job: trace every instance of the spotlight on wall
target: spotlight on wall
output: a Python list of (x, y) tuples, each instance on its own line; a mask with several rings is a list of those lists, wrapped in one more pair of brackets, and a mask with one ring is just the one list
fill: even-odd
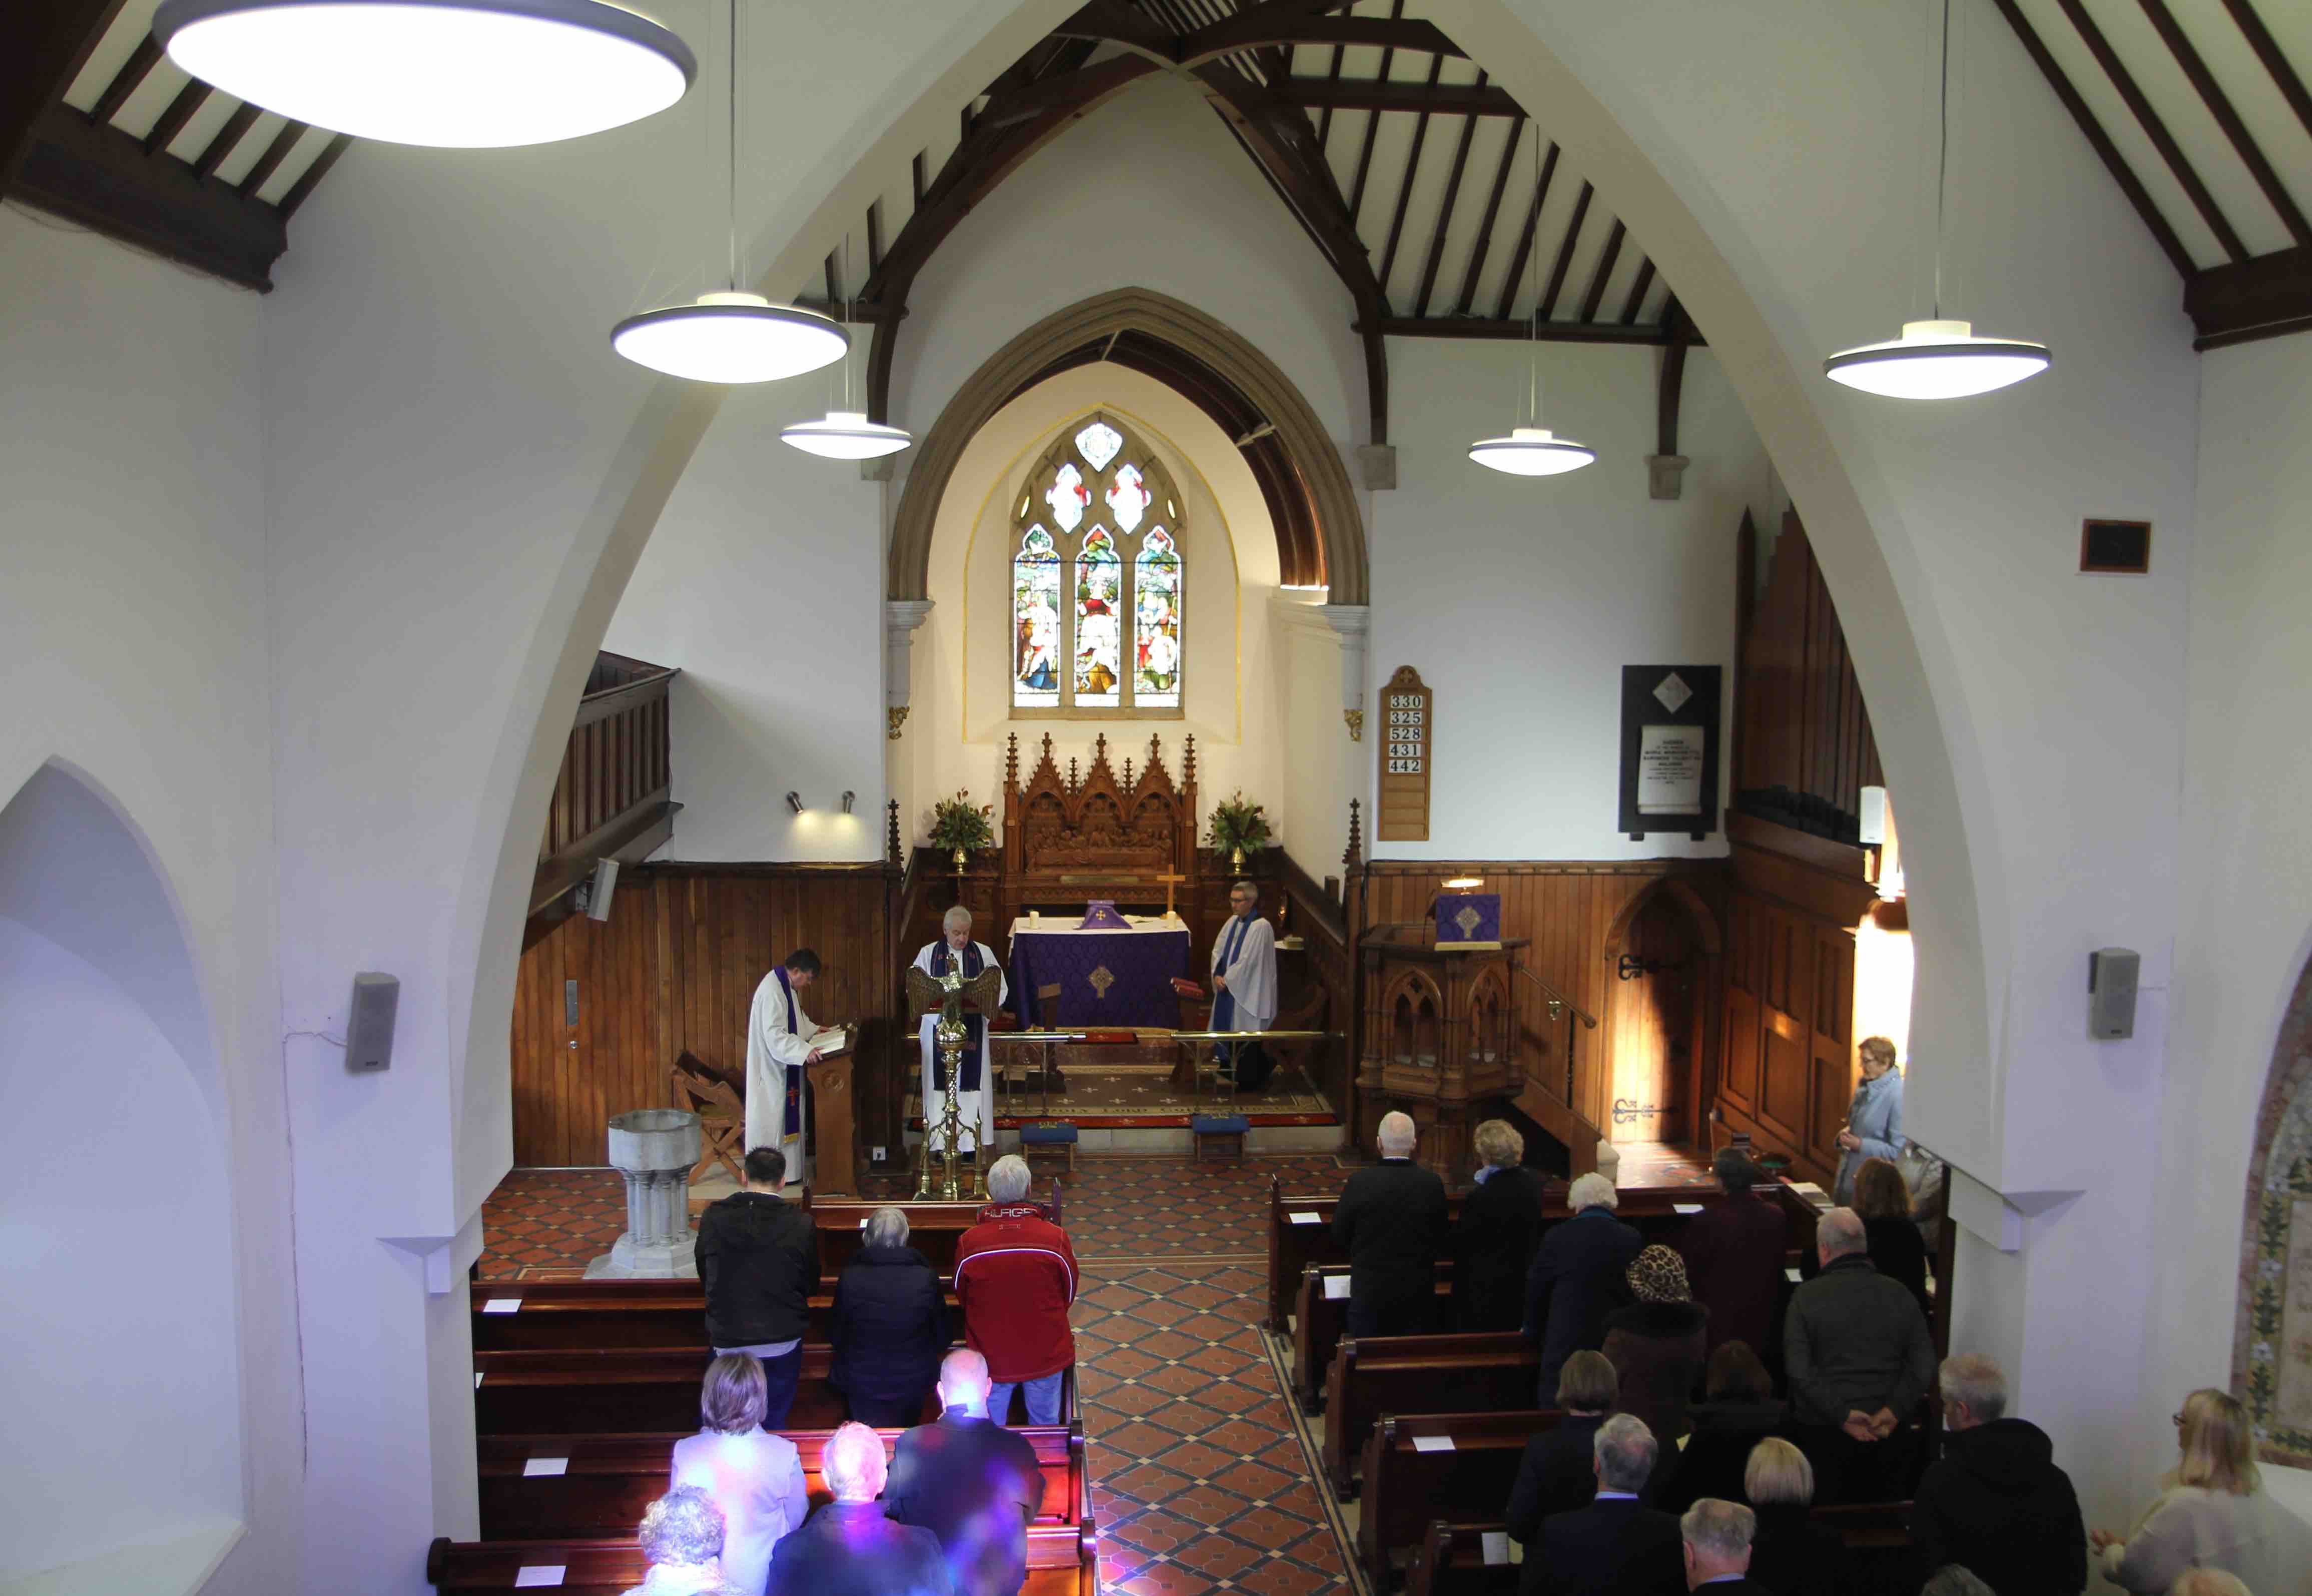
[(841, 796), (841, 809), (846, 815), (854, 812), (856, 793), (852, 790), (845, 790)]
[(784, 794), (784, 799), (793, 813), (799, 815), (803, 812), (803, 807), (796, 791), (791, 790)]
[(1484, 877), (1472, 876), (1463, 876), (1446, 879), (1442, 884), (1444, 890), (1454, 892), (1474, 891), (1484, 886)]

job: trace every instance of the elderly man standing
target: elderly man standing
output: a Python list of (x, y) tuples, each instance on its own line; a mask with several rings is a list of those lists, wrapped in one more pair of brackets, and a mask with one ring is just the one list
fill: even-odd
[(1659, 1447), (1644, 1423), (1630, 1415), (1616, 1415), (1599, 1427), (1593, 1441), (1593, 1464), (1598, 1484), (1590, 1505), (1547, 1517), (1523, 1562), (1519, 1596), (1677, 1596), (1686, 1590), (1681, 1560), (1679, 1521), (1669, 1513), (1643, 1505), (1640, 1498), (1652, 1473)]
[(1751, 1508), (1718, 1498), (1697, 1499), (1680, 1520), (1686, 1583), (1688, 1591), (1699, 1592), (1705, 1586), (1713, 1587), (1713, 1596), (1765, 1596), (1765, 1589), (1747, 1578), (1756, 1520)]
[[(972, 1012), (966, 1016), (967, 1038), (959, 1058), (959, 1146), (976, 1149), (994, 1145), (994, 1095), (986, 1088), (986, 1016)], [(1003, 977), (993, 948), (971, 939), (973, 915), (959, 903), (949, 909), (942, 919), (942, 939), (921, 948), (913, 964), (937, 980), (958, 969), (968, 979), (992, 966), (999, 969), (1000, 1002), (1009, 1000), (1008, 977)], [(947, 1084), (935, 1041), (936, 1013), (926, 1013), (920, 1021), (921, 1098), (927, 1133), (945, 1121)]]
[[(1231, 917), (1215, 937), (1212, 967), (1214, 995), (1209, 1026), (1213, 1031), (1258, 1032), (1267, 1030), (1278, 1010), (1274, 932), (1258, 911), (1259, 893), (1256, 884), (1242, 879), (1232, 885), (1230, 894)], [(1239, 1092), (1263, 1089), (1275, 1067), (1259, 1042), (1237, 1043), (1235, 1086)]]
[(889, 1472), (882, 1443), (872, 1429), (853, 1421), (837, 1428), (822, 1452), (822, 1478), (833, 1498), (800, 1529), (781, 1539), (774, 1553), (763, 1596), (955, 1596), (955, 1588), (937, 1536), (932, 1531), (891, 1521), (880, 1500)]
[(1800, 1444), (1813, 1462), (1817, 1478), (1817, 1504), (1900, 1499), (1909, 1495), (1916, 1437), (1906, 1423), (1935, 1375), (1931, 1334), (1914, 1296), (1900, 1283), (1879, 1274), (1867, 1255), (1864, 1224), (1850, 1208), (1826, 1210), (1817, 1226), (1820, 1273), (1798, 1289), (1791, 1303), (1784, 1332), (1785, 1366)]
[(1332, 1232), (1351, 1260), (1351, 1286), (1346, 1329), (1351, 1337), (1427, 1333), (1435, 1330), (1435, 1269), (1449, 1239), (1447, 1199), (1441, 1178), (1411, 1161), (1418, 1133), (1409, 1115), (1394, 1111), (1383, 1116), (1377, 1129), (1381, 1161), (1352, 1173), (1336, 1207)]
[(1964, 1354), (1944, 1360), (1939, 1376), (1944, 1430), (1943, 1457), (1928, 1467), (1915, 1492), (1910, 1530), (1924, 1566), (1965, 1565), (2000, 1596), (2078, 1596), (2086, 1583), (2087, 1535), (2075, 1490), (2064, 1471), (2054, 1464), (2051, 1438), (2030, 1421), (2005, 1415), (2008, 1396), (2004, 1374), (1993, 1359)]
[(938, 1387), (943, 1411), (936, 1423), (911, 1428), (898, 1439), (884, 1496), (886, 1512), (895, 1521), (930, 1529), (939, 1537), (960, 1596), (1018, 1596), (1026, 1580), (1026, 1529), (1042, 1509), (1046, 1482), (1033, 1447), (1026, 1438), (990, 1419), (986, 1408), (992, 1387), (985, 1360), (974, 1351), (964, 1349), (949, 1353), (941, 1367)]
[(997, 1424), (1008, 1424), (1013, 1389), (1023, 1388), (1029, 1424), (1059, 1424), (1064, 1374), (1075, 1360), (1068, 1313), (1077, 1288), (1078, 1268), (1066, 1231), (1045, 1219), (1042, 1209), (1026, 1199), (1032, 1175), (1024, 1161), (1015, 1154), (997, 1160), (986, 1177), (992, 1203), (959, 1241), (954, 1270), (955, 1289), (964, 1315), (967, 1344), (985, 1358), (993, 1382), (987, 1412)]
[(1601, 1348), (1607, 1313), (1633, 1300), (1625, 1272), (1644, 1244), (1640, 1233), (1614, 1216), (1619, 1199), (1611, 1180), (1593, 1171), (1573, 1181), (1568, 1196), (1572, 1217), (1546, 1230), (1528, 1272), (1524, 1332), (1541, 1347), (1537, 1407), (1548, 1408), (1554, 1400), (1562, 1366), (1573, 1351)]

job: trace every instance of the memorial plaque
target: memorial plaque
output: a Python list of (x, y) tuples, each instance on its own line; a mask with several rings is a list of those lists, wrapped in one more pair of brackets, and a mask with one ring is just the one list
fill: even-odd
[(1379, 800), (1374, 835), (1376, 842), (1424, 842), (1429, 839), (1433, 695), (1413, 667), (1398, 667), (1381, 693)]
[(1635, 841), (1652, 832), (1685, 833), (1698, 842), (1718, 827), (1719, 745), (1722, 670), (1717, 666), (1625, 666), (1622, 688), (1619, 828)]

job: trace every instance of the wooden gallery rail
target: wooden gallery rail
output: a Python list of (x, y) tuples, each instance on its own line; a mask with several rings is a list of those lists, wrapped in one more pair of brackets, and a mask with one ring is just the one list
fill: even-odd
[(669, 840), (679, 805), (670, 800), (669, 687), (678, 670), (601, 652), (579, 704), (544, 826), (524, 936), (526, 950), (560, 921), (579, 911), (578, 889), (591, 880), (602, 860), (637, 864)]

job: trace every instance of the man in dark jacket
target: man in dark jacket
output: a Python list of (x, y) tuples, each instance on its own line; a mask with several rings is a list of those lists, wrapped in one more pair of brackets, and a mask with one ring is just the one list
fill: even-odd
[(959, 1596), (1017, 1596), (1026, 1580), (1026, 1527), (1041, 1512), (1045, 1480), (1030, 1442), (986, 1416), (991, 1384), (985, 1358), (965, 1348), (949, 1354), (940, 1368), (939, 1391), (943, 1410), (938, 1422), (910, 1429), (899, 1438), (882, 1499), (887, 1515), (897, 1522), (931, 1529), (940, 1539)]
[(1435, 1330), (1435, 1269), (1448, 1243), (1448, 1205), (1441, 1178), (1411, 1162), (1418, 1133), (1409, 1115), (1394, 1111), (1381, 1117), (1377, 1132), (1382, 1159), (1376, 1164), (1353, 1172), (1336, 1207), (1332, 1232), (1352, 1262), (1347, 1331), (1351, 1338), (1425, 1333)]
[(1966, 1354), (1944, 1360), (1940, 1374), (1945, 1436), (1942, 1458), (1928, 1467), (1916, 1490), (1911, 1521), (1912, 1539), (1927, 1568), (1955, 1563), (1968, 1568), (1999, 1596), (2077, 1596), (2085, 1587), (2087, 1541), (2080, 1508), (2069, 1477), (2053, 1463), (2050, 1437), (2026, 1419), (2004, 1417), (2007, 1393), (2003, 1373), (1991, 1358)]
[(907, 1245), (909, 1225), (901, 1208), (884, 1205), (863, 1221), (863, 1245), (845, 1268), (836, 1284), (829, 1324), (832, 1350), (829, 1383), (845, 1394), (850, 1417), (878, 1427), (907, 1427), (920, 1421), (924, 1393), (933, 1385), (950, 1342), (949, 1315), (938, 1275), (922, 1253)]
[(1616, 1415), (1599, 1427), (1593, 1445), (1597, 1493), (1590, 1506), (1545, 1518), (1537, 1541), (1523, 1561), (1519, 1596), (1682, 1596), (1686, 1588), (1679, 1521), (1672, 1515), (1643, 1505), (1639, 1498), (1656, 1462), (1656, 1442), (1642, 1422), (1628, 1415)]
[(1785, 1363), (1798, 1439), (1817, 1471), (1816, 1504), (1903, 1499), (1910, 1495), (1917, 1438), (1909, 1423), (1936, 1370), (1930, 1331), (1914, 1297), (1901, 1284), (1878, 1274), (1867, 1255), (1863, 1224), (1849, 1208), (1830, 1208), (1817, 1226), (1820, 1273), (1800, 1287), (1791, 1302), (1784, 1334)]
[(743, 1190), (710, 1205), (701, 1217), (695, 1252), (705, 1295), (706, 1336), (717, 1355), (750, 1353), (763, 1364), (768, 1397), (762, 1428), (775, 1431), (784, 1425), (796, 1391), (809, 1298), (820, 1283), (815, 1227), (808, 1212), (782, 1197), (787, 1162), (779, 1148), (761, 1146), (745, 1154)]
[(937, 1536), (930, 1530), (893, 1522), (877, 1497), (885, 1488), (889, 1470), (880, 1440), (872, 1430), (856, 1423), (845, 1423), (828, 1439), (822, 1454), (822, 1479), (834, 1498), (799, 1529), (780, 1539), (773, 1554), (763, 1596), (955, 1596), (956, 1589)]
[(1769, 1347), (1773, 1313), (1782, 1281), (1788, 1240), (1788, 1217), (1779, 1205), (1752, 1195), (1759, 1173), (1741, 1148), (1727, 1147), (1717, 1153), (1712, 1167), (1726, 1199), (1689, 1219), (1677, 1240), (1693, 1300), (1708, 1309), (1707, 1353), (1730, 1340), (1742, 1340), (1762, 1354)]
[(1528, 1274), (1524, 1333), (1541, 1347), (1537, 1407), (1550, 1407), (1564, 1360), (1574, 1351), (1601, 1348), (1607, 1313), (1632, 1300), (1625, 1272), (1644, 1245), (1638, 1231), (1614, 1217), (1618, 1199), (1611, 1179), (1593, 1172), (1574, 1180), (1568, 1197), (1573, 1217), (1551, 1226), (1543, 1235)]
[(1688, 1590), (1698, 1592), (1708, 1587), (1713, 1596), (1766, 1596), (1766, 1588), (1752, 1582), (1749, 1577), (1756, 1519), (1750, 1507), (1721, 1498), (1701, 1498), (1680, 1519), (1685, 1583)]

